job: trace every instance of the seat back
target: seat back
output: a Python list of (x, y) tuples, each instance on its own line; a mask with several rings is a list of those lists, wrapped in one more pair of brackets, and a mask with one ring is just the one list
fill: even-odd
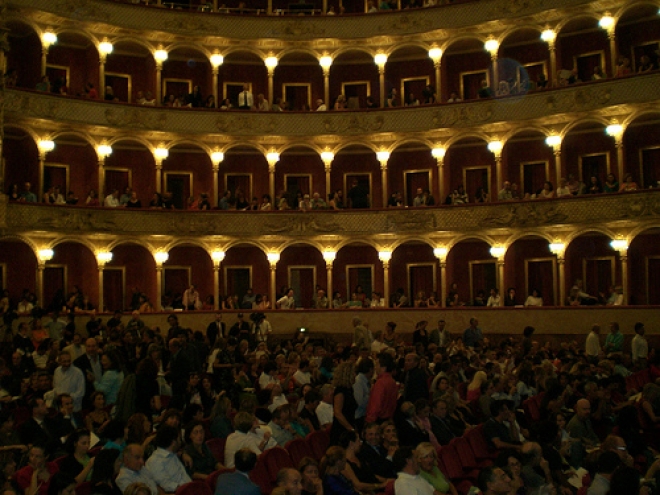
[(449, 479), (456, 480), (460, 479), (464, 477), (463, 468), (460, 463), (456, 450), (451, 444), (443, 447), (440, 453), (441, 459), (445, 469), (444, 473)]
[(266, 465), (263, 461), (263, 453), (259, 458), (255, 467), (249, 474), (249, 478), (257, 485), (258, 485), (262, 495), (270, 495), (274, 485), (271, 481)]
[(464, 470), (478, 468), (478, 464), (476, 459), (470, 446), (468, 441), (463, 437), (457, 437), (452, 439), (449, 445), (455, 449), (459, 459), (460, 463)]
[(328, 448), (330, 440), (328, 432), (324, 430), (320, 430), (310, 433), (306, 438), (307, 442), (313, 454), (314, 458), (318, 461), (324, 456)]
[(211, 451), (215, 459), (219, 462), (223, 464), (225, 463), (225, 452), (226, 438), (223, 439), (219, 438), (211, 438), (205, 442)]
[(295, 467), (297, 467), (302, 459), (302, 458), (307, 457), (315, 457), (309, 445), (305, 439), (300, 438), (296, 438), (286, 444), (285, 448), (288, 452)]
[(209, 487), (206, 482), (200, 481), (193, 481), (180, 486), (176, 491), (176, 495), (213, 495), (213, 493)]
[(261, 457), (261, 461), (265, 464), (270, 480), (274, 484), (276, 481), (277, 475), (282, 468), (295, 468), (288, 451), (280, 447), (275, 447), (265, 451)]

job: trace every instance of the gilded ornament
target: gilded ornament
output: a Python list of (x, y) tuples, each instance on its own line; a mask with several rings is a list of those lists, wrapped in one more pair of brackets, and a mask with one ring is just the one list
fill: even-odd
[(258, 118), (253, 114), (249, 115), (243, 115), (219, 116), (216, 120), (215, 125), (218, 130), (224, 133), (241, 134), (269, 134), (273, 132), (276, 126), (273, 118)]
[(526, 10), (533, 8), (539, 8), (543, 6), (545, 0), (509, 0), (505, 2), (497, 2), (492, 10), (492, 15), (496, 17), (504, 15), (517, 15)]
[(137, 108), (133, 109), (107, 109), (105, 112), (106, 121), (113, 126), (117, 126), (141, 129), (146, 129), (161, 128), (167, 123), (167, 114), (164, 112), (155, 112), (144, 109)]
[(60, 0), (55, 3), (55, 7), (58, 12), (66, 14), (70, 17), (85, 20), (85, 21), (96, 20), (107, 21), (111, 17), (105, 6), (101, 6), (98, 2), (94, 2), (90, 0)]
[(501, 212), (505, 207), (505, 213), (490, 215), (480, 222), (480, 226), (485, 227), (527, 227), (547, 224), (562, 223), (566, 221), (568, 216), (562, 213), (558, 212), (556, 206), (533, 204), (518, 204), (496, 209)]
[(403, 15), (401, 16), (397, 16), (388, 23), (378, 26), (379, 31), (389, 34), (393, 32), (416, 32), (428, 30), (432, 28), (432, 24), (429, 19), (420, 15)]
[(405, 212), (400, 212), (388, 214), (386, 218), (386, 230), (390, 232), (405, 231), (424, 231), (437, 230), (436, 214), (430, 212), (404, 211)]
[(282, 220), (267, 222), (263, 227), (263, 233), (276, 234), (282, 233), (293, 234), (301, 234), (326, 233), (344, 231), (345, 229), (330, 216), (324, 215), (303, 214), (302, 216), (291, 216)]
[(583, 88), (570, 91), (556, 93), (547, 97), (547, 104), (550, 109), (554, 111), (561, 111), (580, 110), (597, 107), (606, 104), (611, 99), (611, 93), (609, 89), (602, 88), (598, 89), (592, 88)]
[(278, 23), (276, 27), (272, 30), (274, 35), (291, 36), (295, 37), (299, 36), (316, 37), (321, 36), (325, 36), (326, 30), (320, 27), (318, 23), (306, 20), (304, 21), (295, 20), (288, 22)]
[(489, 121), (492, 116), (492, 103), (476, 103), (471, 105), (447, 106), (439, 109), (434, 113), (433, 120), (434, 127), (444, 127), (458, 125), (471, 125)]
[(214, 28), (212, 23), (207, 20), (197, 16), (180, 15), (175, 18), (170, 20), (164, 24), (165, 27), (174, 32), (213, 32)]
[[(92, 231), (115, 232), (118, 230), (114, 221), (108, 218), (107, 214), (101, 212), (81, 211), (65, 211), (58, 209), (51, 212), (46, 213), (37, 217), (33, 224), (39, 226), (39, 228), (49, 228), (65, 231)], [(14, 216), (14, 220), (19, 222), (23, 225), (22, 220)]]
[(360, 133), (378, 131), (384, 126), (384, 119), (382, 116), (368, 115), (361, 115), (356, 113), (354, 114), (329, 117), (323, 120), (323, 124), (326, 131), (334, 133)]

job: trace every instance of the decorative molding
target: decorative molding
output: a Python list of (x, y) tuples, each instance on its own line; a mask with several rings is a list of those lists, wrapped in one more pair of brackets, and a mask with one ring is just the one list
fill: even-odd
[(379, 31), (388, 35), (394, 33), (401, 34), (413, 32), (421, 32), (430, 30), (432, 27), (432, 22), (427, 18), (421, 18), (417, 16), (405, 15), (400, 15), (384, 24), (378, 27)]
[(611, 98), (611, 91), (607, 88), (594, 88), (576, 87), (574, 91), (556, 93), (547, 97), (547, 101), (548, 107), (553, 111), (567, 111), (582, 110), (599, 107), (608, 103)]
[(149, 112), (149, 109), (139, 108), (129, 108), (107, 109), (105, 112), (105, 119), (107, 123), (113, 126), (124, 128), (141, 129), (163, 129), (167, 123), (168, 117), (167, 113), (163, 112)]
[(434, 127), (465, 126), (469, 126), (482, 123), (487, 122), (491, 119), (493, 115), (491, 102), (483, 102), (478, 105), (451, 105), (438, 109), (433, 116), (433, 121)]
[(351, 134), (372, 132), (381, 130), (384, 123), (384, 117), (380, 115), (352, 113), (335, 116), (331, 116), (323, 120), (323, 124), (326, 131), (330, 133), (346, 133)]
[(557, 211), (557, 206), (552, 204), (521, 203), (509, 206), (505, 208), (498, 208), (498, 210), (505, 210), (488, 216), (480, 222), (480, 225), (487, 228), (500, 227), (525, 227), (554, 224), (557, 223), (566, 223), (568, 219), (568, 215)]

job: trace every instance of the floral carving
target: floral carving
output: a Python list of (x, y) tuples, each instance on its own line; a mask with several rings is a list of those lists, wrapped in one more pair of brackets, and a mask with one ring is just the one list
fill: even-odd
[(380, 130), (384, 124), (384, 120), (383, 116), (366, 115), (353, 114), (327, 118), (323, 122), (323, 126), (327, 132), (338, 133), (352, 133), (371, 132)]
[(582, 88), (571, 91), (560, 92), (547, 97), (547, 101), (548, 107), (554, 111), (582, 110), (582, 109), (598, 107), (609, 102), (611, 95), (609, 89), (602, 88), (598, 89), (594, 88)]
[[(53, 212), (49, 212), (38, 217), (34, 223), (42, 228), (50, 228), (65, 231), (116, 231), (117, 227), (114, 221), (109, 219), (106, 215), (100, 215), (96, 212), (86, 211), (62, 211), (54, 210)], [(21, 221), (23, 220), (14, 216), (15, 220)]]
[(407, 211), (401, 213), (391, 214), (387, 215), (386, 224), (386, 230), (390, 232), (403, 231), (422, 231), (437, 230), (437, 224), (435, 214), (428, 212), (417, 212)]
[(417, 32), (427, 30), (431, 28), (431, 21), (428, 19), (419, 15), (411, 16), (413, 15), (406, 15), (402, 16), (397, 16), (396, 18), (385, 24), (377, 26), (379, 31), (389, 34), (393, 32), (408, 32), (412, 31)]
[(532, 204), (518, 204), (507, 207), (505, 213), (489, 216), (480, 222), (481, 227), (523, 227), (564, 222), (569, 216), (562, 213), (558, 212), (555, 206)]
[(320, 27), (316, 22), (296, 20), (277, 25), (279, 27), (273, 30), (273, 34), (285, 36), (290, 36), (294, 37), (301, 36), (325, 36), (326, 30)]
[(199, 17), (194, 17), (183, 15), (170, 20), (163, 25), (171, 31), (180, 32), (213, 32), (214, 30), (213, 24), (207, 20)]
[(326, 233), (344, 231), (345, 229), (331, 217), (326, 215), (302, 215), (300, 216), (293, 216), (286, 218), (283, 222), (279, 220), (266, 223), (263, 228), (265, 234), (267, 232), (273, 234), (278, 233), (297, 234)]
[(137, 109), (110, 109), (106, 110), (105, 115), (106, 120), (110, 125), (143, 129), (162, 128), (167, 122), (167, 115), (164, 111), (155, 113), (149, 110)]
[(249, 115), (243, 115), (221, 116), (216, 119), (216, 128), (222, 132), (238, 134), (258, 134), (271, 133), (276, 128), (274, 119), (270, 118), (258, 118), (253, 114)]
[(511, 15), (519, 14), (524, 11), (531, 8), (539, 8), (543, 6), (545, 0), (510, 0), (506, 2), (497, 3), (492, 10), (494, 16)]
[(487, 121), (491, 119), (492, 115), (491, 104), (481, 104), (449, 106), (440, 109), (433, 115), (433, 122), (435, 127), (442, 127), (456, 125), (470, 125)]
[(26, 96), (19, 96), (13, 93), (6, 93), (6, 100), (4, 104), (4, 109), (8, 112), (22, 113), (27, 115), (51, 118), (57, 118), (62, 106), (62, 102), (50, 98), (46, 99), (30, 98)]

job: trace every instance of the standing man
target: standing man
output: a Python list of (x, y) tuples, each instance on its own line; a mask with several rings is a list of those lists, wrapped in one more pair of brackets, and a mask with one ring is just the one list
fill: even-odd
[(619, 326), (618, 322), (612, 322), (610, 325), (610, 333), (606, 337), (604, 349), (606, 353), (616, 352), (620, 352), (623, 350), (623, 346), (624, 336), (620, 332)]
[(447, 347), (451, 341), (451, 336), (449, 332), (446, 328), (446, 323), (444, 319), (438, 320), (438, 325), (436, 329), (432, 330), (429, 337), (429, 341), (435, 344), (439, 347)]
[(355, 413), (356, 423), (358, 431), (362, 430), (365, 423), (366, 413), (370, 395), (371, 380), (374, 374), (374, 362), (369, 358), (359, 360), (356, 369), (357, 376), (353, 385), (353, 391), (355, 399), (357, 403), (357, 408)]
[(381, 423), (386, 420), (393, 419), (397, 404), (398, 387), (392, 376), (395, 365), (394, 361), (391, 355), (386, 353), (381, 353), (378, 357), (378, 363), (376, 368), (377, 378), (371, 390), (366, 415), (366, 422), (370, 423), (374, 422)]
[(74, 361), (73, 364), (82, 371), (84, 377), (86, 377), (85, 394), (83, 400), (83, 407), (91, 407), (90, 398), (95, 389), (94, 382), (98, 382), (101, 380), (103, 373), (102, 367), (98, 353), (98, 344), (95, 338), (88, 338), (85, 343), (85, 353)]
[(419, 399), (428, 399), (429, 395), (426, 373), (420, 367), (420, 356), (414, 353), (408, 353), (404, 359), (404, 368), (403, 381), (404, 385), (403, 394), (404, 400), (414, 403)]
[(354, 329), (354, 340), (353, 345), (360, 349), (364, 347), (371, 349), (372, 337), (370, 331), (363, 325), (362, 320), (358, 317), (354, 317), (352, 321)]
[(597, 361), (601, 351), (600, 343), (599, 338), (600, 329), (600, 325), (594, 324), (591, 331), (588, 335), (586, 339), (585, 348), (585, 352), (591, 361)]
[(209, 341), (211, 349), (213, 348), (218, 337), (225, 338), (226, 326), (222, 319), (222, 314), (219, 310), (215, 315), (215, 319), (207, 326), (206, 335)]
[(483, 335), (482, 331), (478, 326), (479, 321), (475, 318), (470, 318), (470, 326), (464, 331), (463, 336), (463, 342), (466, 347), (474, 347), (478, 344), (480, 345), (483, 339)]
[(648, 356), (648, 343), (644, 336), (645, 334), (645, 328), (643, 323), (637, 322), (634, 328), (636, 334), (633, 338), (631, 344), (633, 363), (641, 368), (646, 368), (646, 360)]
[(244, 110), (248, 110), (252, 109), (254, 103), (253, 100), (253, 94), (249, 90), (249, 84), (244, 82), (243, 87), (243, 91), (239, 95), (238, 99), (238, 103), (239, 109)]
[(145, 326), (143, 322), (140, 317), (140, 313), (138, 310), (134, 310), (131, 315), (131, 319), (126, 326), (126, 330), (132, 334), (134, 338), (139, 339), (142, 337), (142, 332)]
[(252, 331), (253, 341), (256, 347), (261, 343), (267, 343), (268, 335), (272, 333), (272, 327), (270, 323), (266, 318), (266, 315), (263, 313), (254, 313), (250, 316), (253, 320)]
[(277, 300), (276, 305), (277, 309), (295, 309), (295, 305), (294, 292), (292, 288), (289, 288), (284, 296)]
[(359, 185), (358, 180), (354, 179), (352, 182), (352, 186), (347, 195), (348, 208), (357, 209), (364, 209), (369, 208), (369, 191), (365, 188)]
[(73, 411), (77, 412), (81, 411), (86, 388), (85, 382), (85, 378), (82, 372), (78, 367), (72, 366), (72, 359), (69, 351), (61, 351), (59, 355), (59, 367), (55, 369), (53, 380), (53, 389), (56, 395), (65, 394), (69, 394), (73, 400)]

